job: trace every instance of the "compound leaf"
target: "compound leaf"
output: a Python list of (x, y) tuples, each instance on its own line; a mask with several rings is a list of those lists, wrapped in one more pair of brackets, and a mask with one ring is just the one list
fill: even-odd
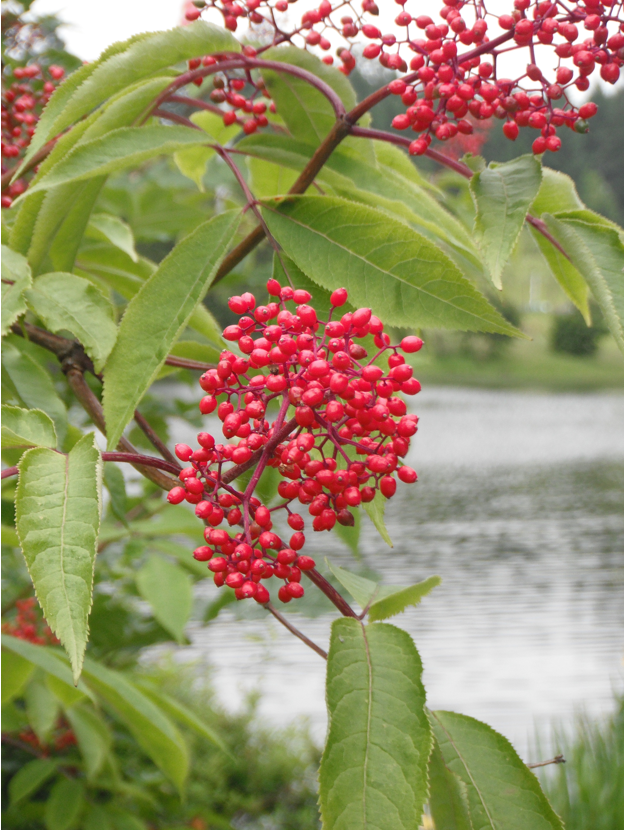
[(200, 226), (180, 242), (146, 281), (129, 304), (120, 324), (117, 340), (106, 366), (104, 389), (104, 405), (109, 447), (115, 447), (140, 400), (158, 373), (171, 347), (181, 333), (209, 287), (241, 220), (238, 211), (230, 211), (215, 217)]
[(84, 436), (66, 456), (44, 448), (29, 449), (19, 463), (19, 480), (16, 496), (16, 527), (25, 560), (46, 620), (67, 651), (72, 667), (75, 683), (79, 678), (88, 636), (88, 618), (92, 601), (93, 575), (101, 509), (101, 461), (93, 433)]
[(385, 623), (376, 623), (366, 626), (351, 617), (333, 622), (327, 668), (327, 702), (330, 721), (329, 732), (320, 767), (320, 803), (323, 825), (326, 830), (362, 830), (373, 827), (377, 830), (411, 830), (419, 826), (427, 793), (427, 766), (432, 744), (431, 730), (424, 709), (425, 695), (421, 680), (421, 661), (413, 642), (406, 632)]

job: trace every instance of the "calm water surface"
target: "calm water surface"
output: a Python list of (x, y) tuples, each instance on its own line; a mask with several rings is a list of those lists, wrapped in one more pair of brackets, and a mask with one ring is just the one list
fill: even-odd
[[(395, 549), (387, 548), (370, 525), (363, 529), (360, 566), (330, 534), (310, 534), (308, 552), (322, 562), (325, 555), (342, 565), (382, 572), (384, 582), (409, 584), (437, 572), (444, 581), (421, 605), (392, 620), (411, 632), (423, 659), (429, 706), (455, 710), (487, 721), (508, 736), (524, 756), (535, 727), (545, 729), (555, 718), (566, 723), (581, 706), (594, 715), (610, 711), (613, 688), (622, 689), (624, 642), (624, 396), (613, 394), (578, 395), (429, 388), (416, 398), (421, 427), (409, 462), (418, 469), (420, 480), (413, 488), (402, 486), (387, 508), (387, 524)], [(193, 645), (182, 650), (182, 658), (205, 658), (212, 667), (219, 697), (233, 709), (240, 706), (247, 691), (261, 691), (260, 711), (268, 722), (283, 725), (307, 716), (319, 741), (326, 726), (322, 660), (264, 613), (246, 602), (224, 612), (211, 626), (191, 632)], [(307, 614), (293, 612), (292, 619), (312, 639), (327, 648), (332, 608), (310, 601)]]

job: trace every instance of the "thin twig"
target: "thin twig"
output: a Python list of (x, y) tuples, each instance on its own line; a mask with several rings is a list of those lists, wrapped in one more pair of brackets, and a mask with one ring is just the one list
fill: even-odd
[(293, 625), (269, 602), (268, 602), (263, 605), (280, 623), (314, 651), (326, 660), (327, 660), (327, 652), (317, 645)]
[(170, 354), (165, 360), (165, 364), (174, 367), (200, 371), (204, 372), (217, 367), (215, 363), (206, 363), (185, 358), (178, 357)]
[(278, 432), (273, 435), (265, 445), (254, 452), (247, 462), (242, 463), (230, 469), (222, 476), (221, 480), (224, 484), (228, 484), (242, 474), (256, 465), (262, 456), (263, 452), (267, 451), (271, 452), (280, 443), (295, 429), (299, 426), (295, 417), (288, 420)]
[(2, 480), (17, 475), (19, 471), (17, 466), (13, 466), (2, 470), (1, 477)]
[(142, 466), (148, 466), (167, 471), (175, 475), (180, 471), (180, 466), (154, 457), (137, 453), (121, 452), (101, 452), (102, 461), (129, 463)]
[(315, 569), (312, 569), (304, 572), (307, 577), (319, 588), (338, 609), (344, 616), (349, 617), (358, 618), (356, 613), (338, 591)]
[(172, 465), (177, 468), (177, 472), (182, 469), (174, 455), (169, 450), (143, 415), (137, 409), (134, 413), (134, 420), (152, 444), (158, 451), (164, 459), (168, 461)]
[(560, 764), (567, 763), (563, 755), (558, 755), (553, 758), (542, 762), (530, 763), (526, 764), (527, 767), (532, 769), (542, 767), (553, 764)]

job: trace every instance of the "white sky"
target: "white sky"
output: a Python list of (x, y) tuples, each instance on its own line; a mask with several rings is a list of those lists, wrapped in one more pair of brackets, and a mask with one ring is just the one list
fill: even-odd
[[(36, 14), (55, 13), (65, 22), (61, 32), (69, 51), (87, 61), (93, 60), (113, 42), (125, 40), (138, 32), (165, 30), (181, 23), (184, 0), (37, 0), (32, 11)], [(384, 31), (397, 31), (392, 21), (400, 9), (393, 0), (377, 0), (382, 13), (374, 22)], [(511, 77), (517, 76), (523, 72), (526, 60), (525, 49), (509, 54), (509, 62), (499, 74)], [(409, 3), (408, 9), (414, 15), (415, 10), (435, 17), (432, 0), (423, 0), (419, 3)], [(512, 5), (511, 0), (488, 0), (488, 10), (500, 14), (508, 11)], [(293, 18), (298, 20), (305, 9), (318, 6), (318, 0), (301, 0), (293, 8)], [(606, 92), (614, 92), (614, 86), (605, 84), (597, 80)], [(623, 77), (618, 84), (617, 89), (624, 83)], [(544, 56), (550, 51), (542, 47)]]

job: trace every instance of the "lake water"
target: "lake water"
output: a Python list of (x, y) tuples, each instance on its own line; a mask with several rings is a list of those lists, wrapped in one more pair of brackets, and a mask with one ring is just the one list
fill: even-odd
[[(331, 534), (310, 534), (306, 551), (322, 562), (326, 555), (344, 567), (367, 567), (383, 575), (384, 582), (409, 584), (437, 572), (444, 582), (418, 606), (391, 620), (411, 633), (421, 654), (430, 707), (456, 710), (486, 721), (509, 737), (526, 760), (535, 727), (545, 731), (554, 719), (566, 723), (580, 707), (594, 716), (611, 710), (613, 689), (622, 689), (624, 644), (624, 396), (616, 394), (553, 394), (428, 387), (414, 400), (421, 424), (409, 462), (420, 472), (417, 485), (401, 487), (388, 506), (386, 519), (395, 549), (387, 548), (370, 525), (363, 530), (361, 566)], [(321, 741), (326, 725), (322, 660), (260, 609), (241, 602), (204, 629), (190, 628), (193, 645), (182, 649), (182, 659), (202, 657), (213, 667), (217, 694), (226, 705), (236, 710), (249, 690), (261, 692), (260, 711), (267, 722), (283, 725), (308, 717), (314, 735)], [(292, 611), (293, 623), (326, 649), (333, 612), (321, 603), (310, 603), (312, 617)]]

